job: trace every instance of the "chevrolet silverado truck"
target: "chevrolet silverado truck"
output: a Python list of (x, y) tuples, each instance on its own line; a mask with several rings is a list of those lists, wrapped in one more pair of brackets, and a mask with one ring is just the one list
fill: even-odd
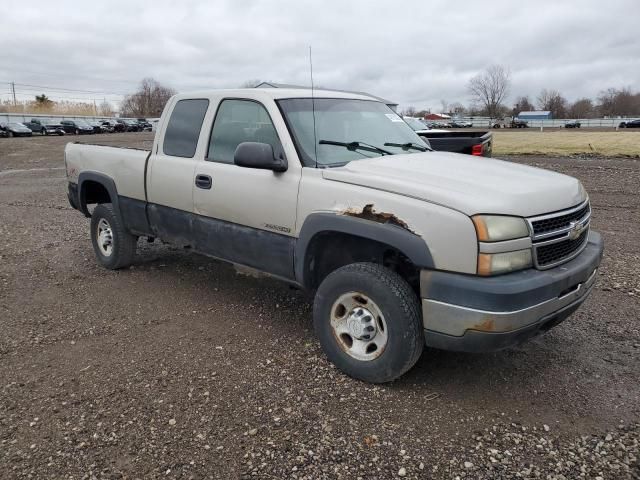
[(584, 302), (594, 286), (603, 250), (602, 236), (590, 229), (591, 209), (587, 193), (578, 180), (562, 174), (493, 159), (478, 162), (471, 156), (432, 150), (390, 107), (368, 96), (328, 91), (280, 89), (219, 90), (173, 96), (164, 108), (151, 151), (74, 143), (67, 144), (64, 155), (70, 204), (90, 218), (90, 234), (98, 263), (111, 270), (131, 265), (139, 236), (190, 247), (196, 252), (267, 273), (313, 294), (313, 326), (327, 357), (347, 375), (369, 382), (388, 382), (402, 375), (416, 363), (425, 346), (468, 352), (499, 350), (522, 342), (562, 322)]

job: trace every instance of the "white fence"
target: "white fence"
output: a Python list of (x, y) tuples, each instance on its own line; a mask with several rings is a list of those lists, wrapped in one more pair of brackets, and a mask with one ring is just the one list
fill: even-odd
[[(530, 128), (553, 128), (564, 127), (565, 124), (571, 121), (578, 120), (581, 124), (581, 128), (616, 128), (621, 122), (638, 117), (632, 117), (630, 118), (609, 118), (587, 119), (564, 119), (542, 120), (526, 120)], [(459, 117), (458, 120), (469, 122), (473, 123), (473, 127), (482, 128), (486, 128), (498, 122), (496, 119), (492, 120), (491, 123), (489, 117)]]

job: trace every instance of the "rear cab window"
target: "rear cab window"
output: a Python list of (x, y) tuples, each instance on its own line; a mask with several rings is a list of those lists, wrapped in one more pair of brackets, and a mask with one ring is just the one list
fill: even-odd
[(165, 133), (163, 144), (163, 151), (165, 155), (188, 158), (192, 158), (195, 154), (203, 122), (209, 103), (209, 99), (184, 99), (177, 102), (171, 114)]

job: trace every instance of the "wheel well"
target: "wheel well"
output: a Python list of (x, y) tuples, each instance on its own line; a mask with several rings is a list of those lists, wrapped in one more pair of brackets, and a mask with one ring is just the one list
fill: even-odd
[(322, 232), (313, 237), (305, 253), (304, 264), (304, 282), (306, 287), (312, 290), (317, 289), (323, 279), (333, 271), (345, 265), (361, 262), (369, 262), (382, 265), (400, 274), (418, 294), (419, 290), (419, 269), (399, 250), (386, 244), (370, 239), (340, 232)]
[(82, 183), (81, 198), (81, 205), (84, 207), (89, 204), (112, 203), (112, 200), (106, 187), (102, 184), (96, 181), (91, 180), (87, 180)]

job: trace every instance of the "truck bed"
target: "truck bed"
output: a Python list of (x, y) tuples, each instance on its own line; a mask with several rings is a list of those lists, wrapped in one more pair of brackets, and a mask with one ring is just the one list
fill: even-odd
[(472, 154), (474, 145), (482, 145), (482, 156), (490, 157), (492, 150), (492, 133), (488, 131), (450, 131), (446, 132), (431, 132), (419, 133), (420, 136), (426, 138), (429, 142), (434, 150), (468, 154)]
[(111, 178), (118, 184), (118, 195), (140, 200), (145, 200), (145, 172), (146, 160), (150, 154), (149, 150), (125, 147), (118, 147), (80, 143), (69, 143), (65, 148), (65, 165), (69, 181), (73, 183), (78, 183), (79, 172), (91, 172), (104, 175)]

